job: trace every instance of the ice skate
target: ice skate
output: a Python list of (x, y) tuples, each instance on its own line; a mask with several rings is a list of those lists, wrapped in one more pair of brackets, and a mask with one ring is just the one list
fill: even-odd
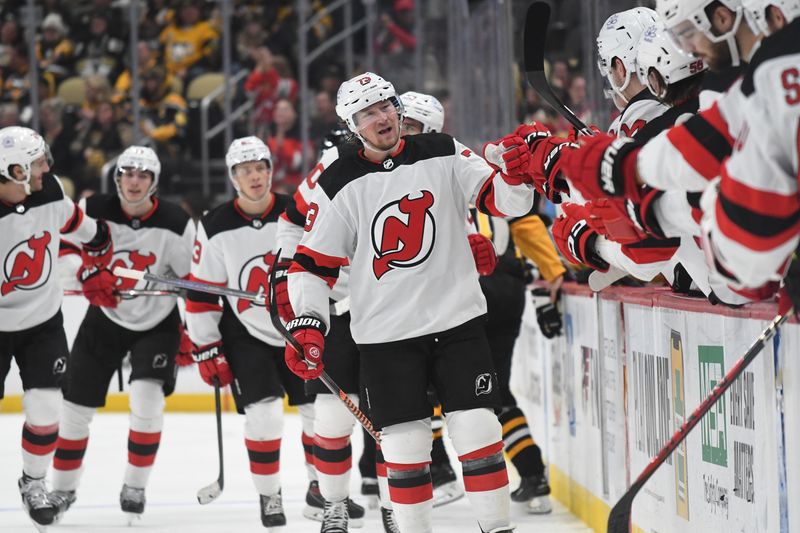
[(528, 513), (533, 514), (546, 514), (552, 512), (552, 506), (549, 498), (550, 488), (546, 478), (543, 476), (530, 476), (521, 478), (518, 488), (511, 493), (511, 497), (512, 501), (526, 504)]
[(325, 502), (324, 513), (320, 533), (348, 533), (348, 500), (343, 500), (338, 502)]
[(438, 464), (432, 463), (430, 467), (433, 489), (433, 507), (439, 507), (455, 501), (463, 497), (465, 493), (459, 483), (455, 473), (449, 463)]
[(54, 523), (58, 523), (66, 512), (76, 500), (76, 491), (67, 491), (55, 490), (47, 496), (56, 510), (56, 514), (54, 518)]
[[(311, 481), (306, 496), (306, 506), (303, 511), (303, 516), (311, 520), (321, 522), (323, 521), (325, 505), (326, 503), (319, 490), (318, 481)], [(364, 507), (347, 498), (347, 504), (350, 526), (357, 528), (363, 527), (364, 516), (365, 512)]]
[(46, 531), (46, 526), (50, 525), (54, 523), (57, 512), (56, 508), (49, 499), (45, 484), (44, 478), (33, 478), (23, 473), (23, 476), (19, 479), (18, 484), (23, 506), (34, 525), (40, 532)]
[(382, 517), (382, 521), (385, 533), (400, 533), (400, 530), (394, 518), (393, 510), (382, 507), (380, 509)]
[(270, 532), (278, 533), (287, 523), (282, 504), (282, 495), (279, 493), (271, 496), (260, 495), (260, 509), (262, 525)]
[(143, 488), (134, 488), (124, 484), (120, 496), (120, 500), (121, 510), (126, 514), (129, 526), (141, 519), (144, 510), (145, 504), (145, 492)]

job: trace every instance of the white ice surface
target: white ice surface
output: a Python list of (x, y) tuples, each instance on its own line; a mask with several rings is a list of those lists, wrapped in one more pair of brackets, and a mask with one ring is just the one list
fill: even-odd
[[(264, 532), (258, 513), (258, 498), (252, 484), (243, 439), (243, 416), (224, 414), (225, 488), (219, 499), (204, 507), (196, 502), (196, 490), (215, 481), (218, 471), (214, 414), (182, 414), (168, 413), (165, 417), (163, 437), (147, 492), (147, 505), (143, 519), (132, 527), (140, 533)], [(118, 502), (127, 456), (127, 415), (103, 414), (95, 417), (84, 462), (85, 469), (76, 503), (64, 517), (60, 525), (48, 528), (50, 532), (79, 533), (124, 532), (128, 530)], [(0, 414), (0, 533), (35, 531), (22, 509), (16, 483), (21, 471), (20, 437), (23, 418), (18, 414)], [(280, 533), (310, 533), (319, 531), (319, 524), (305, 519), (301, 514), (308, 484), (300, 442), (300, 417), (288, 414), (285, 425), (285, 437), (281, 453), (282, 490), (288, 525)], [(544, 516), (526, 515), (521, 506), (512, 503), (512, 514), (518, 533), (590, 532), (588, 528), (554, 501), (554, 513)], [(437, 533), (479, 532), (467, 499), (463, 499), (434, 510), (434, 528)], [(363, 505), (359, 492), (360, 480), (357, 463), (361, 448), (361, 431), (354, 438), (354, 466), (351, 484), (353, 497)], [(364, 528), (350, 531), (369, 533), (383, 533), (378, 510), (368, 510)]]

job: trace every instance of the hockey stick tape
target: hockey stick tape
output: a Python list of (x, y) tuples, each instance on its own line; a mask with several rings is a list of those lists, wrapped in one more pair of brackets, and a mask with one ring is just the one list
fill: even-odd
[(126, 268), (122, 267), (115, 267), (113, 270), (113, 274), (118, 277), (140, 280), (144, 279), (145, 272)]

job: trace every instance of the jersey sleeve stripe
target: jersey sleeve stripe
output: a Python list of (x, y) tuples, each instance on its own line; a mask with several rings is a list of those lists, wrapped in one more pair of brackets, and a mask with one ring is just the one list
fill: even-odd
[(783, 244), (795, 236), (800, 229), (800, 209), (787, 217), (778, 218), (757, 213), (749, 210), (737, 204), (720, 194), (716, 209), (716, 218), (720, 231), (727, 237), (751, 250), (760, 251), (767, 251), (775, 248)]
[(706, 153), (720, 162), (731, 153), (733, 142), (730, 138), (721, 132), (711, 124), (705, 120), (705, 117), (698, 115), (684, 124), (686, 132), (698, 141), (704, 148)]
[(484, 183), (478, 195), (476, 206), (481, 212), (495, 216), (504, 217), (507, 216), (497, 208), (495, 201), (494, 181), (498, 171), (494, 171), (487, 179)]
[(727, 198), (736, 199), (736, 203), (749, 210), (762, 215), (774, 217), (789, 217), (796, 214), (799, 206), (796, 194), (786, 195), (774, 192), (753, 188), (734, 178), (728, 172), (723, 166), (720, 194)]
[(298, 246), (293, 262), (289, 269), (289, 274), (300, 272), (308, 272), (321, 278), (332, 288), (338, 279), (340, 267), (347, 263), (343, 259), (325, 255), (304, 246)]
[(284, 212), (282, 216), (288, 221), (298, 226), (305, 227), (306, 217), (308, 207), (298, 192), (296, 193)]
[(70, 218), (66, 224), (60, 229), (60, 234), (67, 234), (71, 233), (80, 226), (83, 220), (83, 211), (77, 204), (73, 204), (74, 208), (73, 212)]

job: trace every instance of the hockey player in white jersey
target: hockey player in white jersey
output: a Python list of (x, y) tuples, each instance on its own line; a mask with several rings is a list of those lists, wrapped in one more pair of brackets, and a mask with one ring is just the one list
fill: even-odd
[[(229, 297), (223, 298), (190, 290), (187, 303), (187, 324), (190, 336), (195, 345), (194, 356), (203, 380), (211, 386), (215, 381), (222, 387), (230, 385), (238, 412), (245, 415), (245, 441), (253, 482), (259, 495), (260, 516), (263, 527), (275, 528), (287, 525), (280, 490), (280, 449), (283, 432), (283, 395), (287, 394), (290, 405), (298, 406), (303, 420), (303, 442), (305, 446), (313, 416), (313, 398), (305, 395), (303, 381), (287, 369), (283, 361), (283, 340), (265, 316), (263, 303)], [(277, 222), (289, 199), (286, 195), (271, 193), (272, 159), (268, 148), (258, 137), (250, 136), (234, 140), (226, 153), (226, 167), (238, 196), (205, 213), (199, 224), (192, 258), (191, 277), (209, 284), (233, 286), (240, 290), (266, 293), (276, 247)]]
[[(126, 355), (130, 353), (130, 424), (128, 436), (128, 460), (119, 498), (121, 509), (132, 518), (144, 513), (146, 488), (161, 438), (165, 397), (173, 392), (176, 378), (176, 358), (181, 340), (182, 327), (175, 298), (136, 297), (114, 298), (104, 302), (92, 302), (81, 324), (72, 348), (64, 385), (64, 400), (58, 440), (54, 459), (53, 494), (62, 513), (75, 501), (82, 471), (82, 464), (89, 438), (89, 427), (97, 408), (104, 406), (110, 380)], [(115, 175), (117, 194), (98, 194), (82, 200), (80, 205), (89, 216), (107, 220), (116, 246), (110, 269), (122, 267), (163, 275), (188, 276), (195, 225), (180, 206), (155, 197), (161, 166), (154, 150), (143, 146), (130, 146), (118, 157)], [(151, 288), (146, 281), (128, 280), (109, 275), (109, 286), (114, 290)]]
[[(492, 409), (499, 407), (498, 391), (482, 321), (486, 310), (464, 228), (468, 203), (497, 216), (513, 216), (528, 213), (533, 199), (528, 152), (523, 140), (514, 134), (486, 145), (484, 160), (446, 134), (426, 134), (400, 138), (402, 106), (391, 84), (371, 72), (344, 81), (337, 96), (337, 113), (362, 142), (364, 149), (340, 150), (338, 157), (323, 171), (306, 220), (305, 232), (289, 269), (288, 286), (291, 305), (296, 316), (286, 327), (304, 348), (302, 355), (287, 346), (286, 363), (300, 376), (314, 380), (324, 368), (324, 335), (329, 323), (328, 297), (342, 266), (351, 264), (351, 331), (361, 354), (361, 377), (374, 425), (382, 429), (381, 445), (388, 469), (389, 489), (399, 530), (410, 533), (431, 531), (430, 425), (431, 407), (427, 397), (428, 383), (433, 382), (447, 415), (449, 432), (462, 464), (465, 487), (482, 532), (510, 532), (508, 479), (503, 456), (502, 430)], [(345, 502), (335, 502), (339, 514), (346, 514)]]
[(66, 196), (57, 177), (52, 174), (49, 149), (43, 138), (31, 129), (20, 127), (0, 128), (0, 222), (3, 238), (0, 244), (4, 267), (0, 293), (0, 399), (4, 393), (3, 383), (10, 368), (11, 358), (15, 358), (22, 378), (25, 421), (22, 432), (23, 473), (18, 483), (24, 508), (38, 528), (52, 524), (57, 517), (58, 507), (47, 492), (44, 479), (56, 445), (62, 396), (60, 385), (67, 369), (68, 351), (61, 310), (62, 292), (56, 271), (60, 235), (72, 235), (82, 246), (82, 265), (96, 273), (84, 279), (84, 290), (92, 294), (104, 291), (98, 273), (108, 265), (113, 251), (108, 226), (85, 215), (82, 209)]

